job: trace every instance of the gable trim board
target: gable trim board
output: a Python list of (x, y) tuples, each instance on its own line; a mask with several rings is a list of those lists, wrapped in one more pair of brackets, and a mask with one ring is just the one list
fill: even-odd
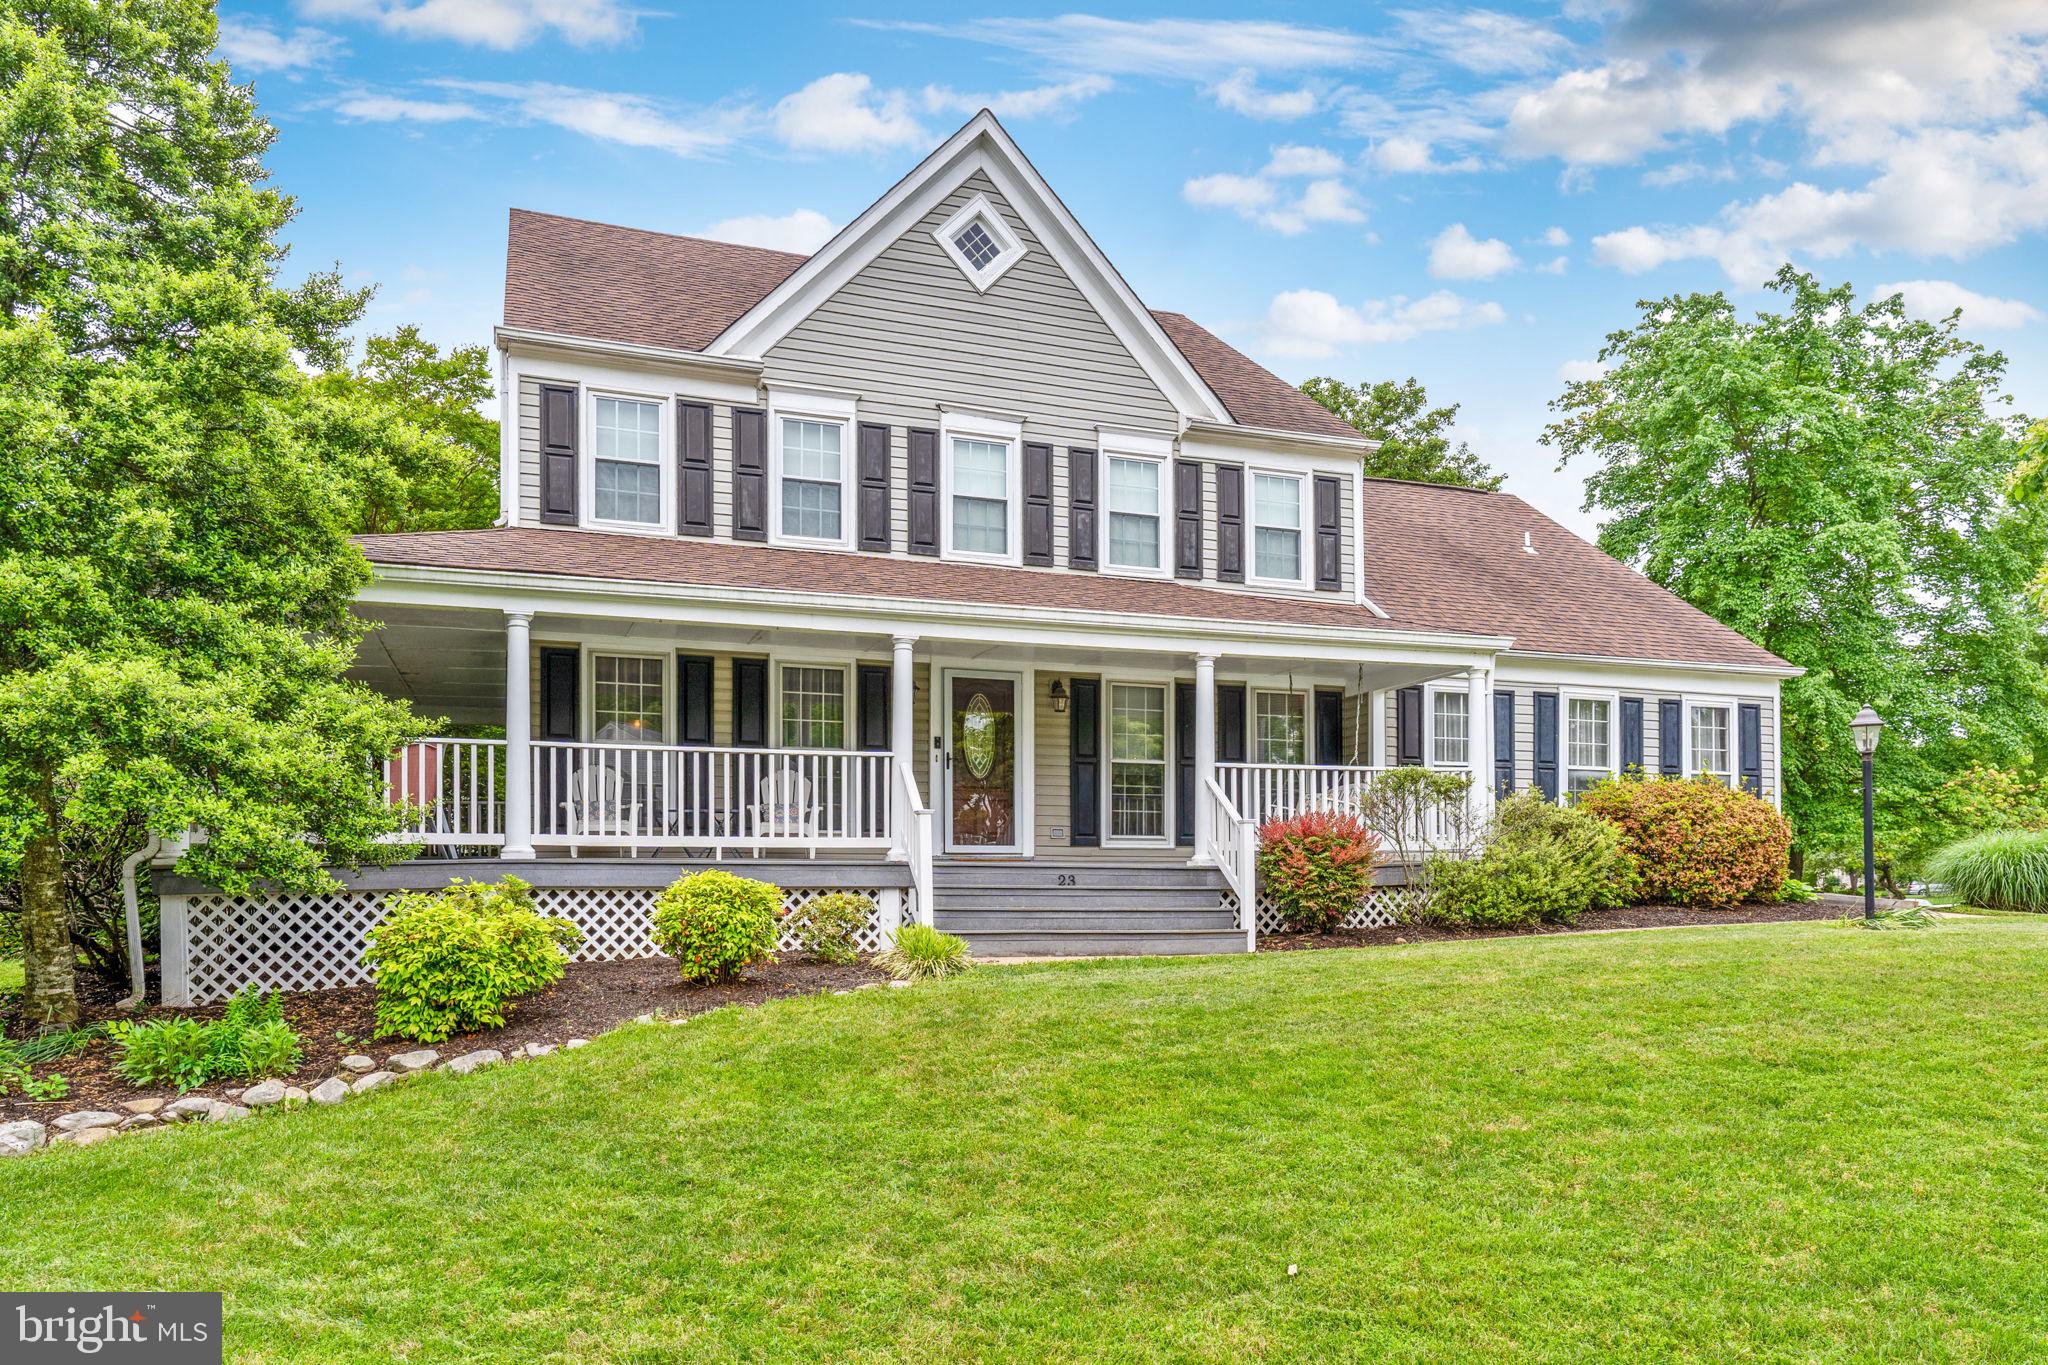
[(1228, 422), (1230, 414), (995, 119), (984, 109), (703, 349), (712, 356), (760, 357), (976, 173), (987, 176), (1167, 398), (1187, 417)]

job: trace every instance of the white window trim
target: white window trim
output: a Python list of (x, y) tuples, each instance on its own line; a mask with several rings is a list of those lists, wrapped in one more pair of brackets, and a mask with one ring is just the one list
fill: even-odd
[[(984, 194), (977, 193), (933, 231), (933, 235), (943, 250), (979, 292), (985, 292), (1027, 253), (1027, 249), (1000, 213), (995, 210)], [(977, 268), (953, 240), (970, 220), (978, 216), (982, 220), (999, 250), (999, 254), (985, 266)]]
[(1720, 696), (1686, 695), (1681, 700), (1682, 749), (1683, 763), (1680, 777), (1691, 778), (1701, 775), (1694, 752), (1691, 721), (1693, 709), (1719, 709), (1725, 713), (1727, 723), (1729, 767), (1726, 784), (1732, 789), (1740, 789), (1741, 771), (1739, 724), (1740, 712), (1735, 698)]
[[(788, 668), (808, 668), (835, 671), (841, 674), (843, 707), (842, 744), (836, 752), (854, 751), (857, 747), (858, 700), (855, 694), (856, 681), (855, 664), (841, 655), (827, 656), (796, 654), (773, 654), (769, 655), (770, 681), (771, 749), (791, 748), (783, 739), (783, 708), (785, 689), (784, 671)], [(823, 749), (828, 746), (808, 746)]]
[[(1173, 574), (1175, 524), (1171, 509), (1172, 464), (1168, 454), (1105, 443), (1100, 455), (1101, 479), (1097, 560), (1101, 572), (1107, 575), (1149, 578), (1170, 578)], [(1114, 564), (1109, 556), (1111, 511), (1108, 498), (1110, 463), (1113, 459), (1153, 464), (1159, 468), (1159, 478), (1155, 509), (1159, 525), (1159, 564), (1155, 568)]]
[[(647, 535), (674, 535), (675, 491), (673, 409), (675, 396), (604, 386), (585, 387), (579, 415), (580, 433), (578, 465), (580, 528)], [(659, 492), (656, 521), (644, 523), (596, 517), (595, 467), (597, 462), (595, 434), (597, 401), (601, 398), (653, 404), (657, 410), (657, 461)]]
[[(1258, 586), (1305, 589), (1310, 586), (1313, 569), (1314, 543), (1312, 538), (1310, 496), (1312, 479), (1309, 474), (1283, 468), (1248, 466), (1245, 473), (1246, 582)], [(1257, 480), (1260, 475), (1295, 480), (1299, 495), (1300, 574), (1293, 578), (1278, 578), (1263, 576), (1258, 573), (1257, 536)]]
[[(1463, 681), (1424, 684), (1423, 726), (1424, 767), (1436, 770), (1473, 773), (1476, 781), (1482, 766), (1475, 758), (1479, 741), (1478, 718), (1472, 711), (1470, 685)], [(1467, 727), (1467, 762), (1463, 764), (1440, 765), (1435, 755), (1435, 700), (1440, 695), (1454, 695), (1465, 698), (1468, 704)]]
[[(1155, 848), (1175, 846), (1177, 815), (1175, 760), (1173, 751), (1175, 727), (1175, 679), (1169, 675), (1122, 674), (1102, 677), (1101, 745), (1102, 765), (1099, 802), (1101, 843), (1104, 847)], [(1112, 749), (1114, 690), (1118, 685), (1161, 689), (1163, 695), (1162, 804), (1162, 836), (1118, 836), (1111, 834), (1114, 818), (1112, 805), (1115, 758)], [(1132, 764), (1146, 760), (1121, 760)]]
[(1620, 691), (1582, 689), (1560, 689), (1558, 728), (1559, 755), (1558, 770), (1559, 804), (1567, 803), (1571, 797), (1571, 776), (1574, 771), (1594, 771), (1590, 768), (1579, 767), (1570, 763), (1570, 704), (1573, 699), (1605, 702), (1607, 706), (1608, 750), (1607, 772), (1610, 777), (1618, 777), (1620, 772)]
[(1315, 743), (1314, 725), (1315, 720), (1311, 689), (1280, 687), (1262, 687), (1253, 685), (1248, 709), (1249, 731), (1246, 737), (1251, 763), (1258, 764), (1268, 762), (1258, 756), (1258, 699), (1263, 696), (1291, 696), (1301, 699), (1303, 720), (1303, 755), (1298, 763), (1304, 767), (1314, 763)]
[[(578, 723), (583, 742), (629, 744), (629, 741), (597, 741), (595, 720), (596, 700), (595, 663), (599, 657), (626, 658), (655, 661), (659, 670), (662, 719), (661, 745), (673, 745), (678, 719), (674, 714), (676, 704), (671, 655), (630, 647), (614, 647), (599, 643), (579, 643), (582, 703)], [(633, 745), (632, 747), (654, 747), (647, 745)]]
[[(1017, 565), (1022, 563), (1021, 423), (1015, 420), (968, 412), (948, 411), (942, 413), (940, 440), (941, 489), (940, 526), (942, 557), (965, 562)], [(957, 550), (953, 543), (954, 454), (952, 445), (956, 437), (1004, 444), (1007, 448), (1005, 486), (1006, 490), (1006, 554), (995, 555)]]
[[(854, 541), (857, 454), (854, 444), (857, 403), (851, 398), (835, 394), (770, 391), (769, 413), (768, 526), (770, 544), (814, 548), (852, 549)], [(782, 419), (786, 418), (834, 424), (841, 428), (841, 535), (836, 538), (790, 536), (782, 531), (783, 449)]]

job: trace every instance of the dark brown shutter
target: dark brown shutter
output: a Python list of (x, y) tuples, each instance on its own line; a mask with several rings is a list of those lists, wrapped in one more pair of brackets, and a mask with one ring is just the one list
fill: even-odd
[(1659, 725), (1659, 771), (1662, 776), (1681, 776), (1683, 771), (1683, 730), (1684, 720), (1682, 703), (1676, 699), (1663, 699), (1658, 702)]
[(1509, 689), (1494, 692), (1495, 795), (1502, 799), (1512, 796), (1515, 789), (1515, 693)]
[(1085, 448), (1070, 448), (1068, 452), (1069, 472), (1069, 568), (1092, 570), (1097, 569), (1097, 451)]
[(1548, 800), (1556, 800), (1559, 793), (1559, 696), (1555, 693), (1535, 693), (1532, 698), (1534, 710), (1534, 782)]
[(578, 735), (580, 670), (578, 649), (545, 647), (540, 650), (540, 716), (539, 739), (574, 741)]
[(1246, 715), (1247, 689), (1244, 683), (1217, 683), (1216, 688), (1217, 762), (1240, 763), (1247, 761), (1247, 736)]
[(1028, 565), (1050, 566), (1054, 563), (1053, 540), (1052, 447), (1047, 444), (1027, 444), (1022, 447), (1023, 500), (1023, 562)]
[(1217, 465), (1216, 470), (1217, 496), (1217, 576), (1220, 581), (1240, 582), (1244, 581), (1243, 540), (1244, 488), (1244, 468), (1236, 465)]
[(857, 670), (857, 719), (856, 746), (863, 751), (888, 751), (892, 748), (891, 725), (891, 665), (861, 664)]
[(1623, 773), (1643, 771), (1644, 763), (1644, 700), (1639, 697), (1621, 697), (1620, 702), (1620, 742), (1619, 767)]
[(677, 446), (679, 495), (678, 532), (685, 535), (709, 536), (713, 532), (712, 499), (711, 407), (707, 404), (679, 400), (677, 404)]
[(1336, 477), (1317, 475), (1314, 480), (1315, 538), (1315, 585), (1318, 590), (1337, 591), (1342, 589), (1342, 552), (1341, 519), (1342, 480)]
[(1175, 522), (1175, 577), (1199, 580), (1203, 575), (1202, 536), (1203, 526), (1202, 467), (1198, 461), (1177, 459), (1174, 463)]
[(1396, 705), (1396, 764), (1403, 766), (1420, 766), (1424, 760), (1424, 689), (1418, 685), (1398, 689), (1395, 695)]
[(1175, 792), (1175, 844), (1187, 848), (1193, 844), (1195, 804), (1195, 687), (1193, 683), (1178, 681), (1173, 686), (1174, 702), (1173, 727), (1174, 736)]
[(540, 386), (540, 520), (545, 523), (574, 525), (578, 522), (577, 487), (578, 447), (578, 390), (575, 386), (544, 385)]
[(1761, 730), (1761, 707), (1754, 703), (1741, 703), (1739, 707), (1739, 781), (1742, 789), (1759, 798), (1763, 795)]
[(1342, 731), (1344, 708), (1344, 695), (1340, 690), (1316, 689), (1314, 693), (1313, 762), (1319, 765), (1335, 766), (1343, 763)]
[(888, 552), (892, 547), (891, 506), (891, 431), (886, 425), (862, 423), (858, 430), (859, 549), (866, 551)]
[(732, 662), (733, 690), (733, 745), (747, 747), (764, 747), (768, 746), (769, 685), (767, 660), (757, 658), (734, 658)]
[(678, 739), (682, 745), (710, 745), (714, 742), (712, 705), (714, 661), (711, 656), (683, 655), (678, 657)]
[(1076, 847), (1094, 847), (1100, 844), (1099, 806), (1100, 802), (1100, 681), (1092, 678), (1072, 678), (1067, 681), (1070, 698), (1070, 817), (1069, 844)]
[(939, 554), (939, 432), (929, 429), (911, 429), (908, 433), (908, 469), (909, 487), (908, 550), (913, 555), (935, 556)]
[(761, 409), (735, 408), (733, 412), (733, 536), (735, 540), (762, 541), (767, 540), (767, 413)]

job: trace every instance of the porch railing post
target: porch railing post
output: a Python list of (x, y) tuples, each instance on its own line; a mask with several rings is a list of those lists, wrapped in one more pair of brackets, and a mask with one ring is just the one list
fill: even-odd
[(532, 761), (529, 625), (530, 613), (506, 612), (507, 663), (505, 711), (506, 750), (504, 836), (501, 856), (506, 859), (529, 860), (536, 856), (532, 840)]
[[(892, 769), (900, 764), (915, 772), (915, 745), (913, 719), (914, 697), (914, 636), (899, 635), (892, 638), (890, 729)], [(912, 817), (907, 794), (898, 782), (890, 781), (887, 785), (892, 797), (889, 804), (891, 852), (892, 859), (907, 860), (910, 852), (909, 824)]]
[(1194, 790), (1195, 798), (1192, 863), (1207, 864), (1213, 861), (1211, 851), (1214, 840), (1214, 804), (1207, 795), (1216, 778), (1216, 696), (1215, 679), (1216, 655), (1196, 654), (1195, 661), (1194, 718)]

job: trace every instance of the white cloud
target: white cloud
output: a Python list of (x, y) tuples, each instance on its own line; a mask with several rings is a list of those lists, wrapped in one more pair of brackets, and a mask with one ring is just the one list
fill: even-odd
[(733, 146), (745, 128), (748, 116), (741, 110), (686, 111), (643, 97), (537, 82), (529, 83), (441, 80), (429, 83), (466, 95), (500, 102), (486, 113), (503, 121), (545, 123), (603, 141), (664, 151), (685, 158), (706, 156)]
[(1541, 244), (1554, 248), (1560, 248), (1570, 245), (1572, 239), (1569, 233), (1562, 227), (1554, 225), (1548, 228), (1539, 239)]
[(1589, 360), (1568, 360), (1559, 366), (1556, 377), (1563, 382), (1580, 382), (1598, 379), (1604, 376), (1608, 368), (1599, 361)]
[(1344, 347), (1408, 340), (1424, 332), (1458, 330), (1503, 322), (1506, 314), (1496, 302), (1475, 303), (1444, 289), (1414, 301), (1402, 297), (1368, 301), (1354, 309), (1321, 290), (1294, 290), (1274, 296), (1259, 330), (1266, 349), (1277, 356), (1324, 359)]
[(772, 114), (776, 135), (787, 145), (797, 150), (849, 152), (871, 151), (901, 146), (923, 146), (935, 140), (911, 112), (909, 98), (900, 91), (874, 92), (870, 77), (860, 73), (834, 73), (817, 79), (777, 103)]
[(475, 105), (464, 101), (432, 101), (360, 92), (343, 98), (334, 107), (344, 119), (361, 122), (396, 122), (437, 123), (486, 118), (485, 113)]
[(1462, 11), (1401, 12), (1398, 16), (1405, 33), (1413, 45), (1478, 74), (1528, 74), (1551, 67), (1572, 45), (1567, 38), (1542, 24), (1489, 10)]
[(1513, 249), (1500, 239), (1476, 239), (1462, 223), (1452, 223), (1430, 241), (1428, 271), (1435, 278), (1467, 280), (1491, 278), (1518, 267), (1520, 262)]
[(923, 106), (933, 113), (973, 114), (986, 107), (1005, 120), (1048, 116), (1056, 118), (1070, 117), (1079, 103), (1112, 90), (1114, 82), (1106, 76), (1089, 74), (1066, 81), (1015, 91), (978, 94), (955, 91), (948, 87), (933, 85), (925, 87), (921, 95)]
[(1213, 86), (1210, 92), (1221, 108), (1257, 119), (1271, 121), (1292, 121), (1314, 113), (1321, 98), (1312, 87), (1304, 87), (1288, 90), (1265, 90), (1258, 85), (1256, 73), (1250, 70), (1240, 70)]
[(759, 215), (743, 215), (722, 220), (706, 228), (701, 235), (713, 239), (809, 255), (819, 249), (836, 231), (835, 225), (822, 213), (805, 208), (781, 216)]
[(551, 32), (577, 46), (615, 44), (634, 35), (637, 12), (621, 0), (298, 0), (298, 9), (310, 17), (368, 22), (391, 34), (412, 39), (444, 39), (501, 50), (516, 50)]
[(1962, 323), (1966, 328), (1989, 329), (2010, 329), (2041, 321), (2044, 314), (2024, 301), (1979, 294), (1952, 281), (1923, 279), (1880, 284), (1871, 291), (1871, 297), (1880, 298), (1899, 293), (1907, 314), (1918, 318), (1939, 321), (1958, 309), (1962, 309)]
[[(1281, 235), (1296, 236), (1317, 224), (1353, 224), (1365, 222), (1366, 212), (1353, 190), (1334, 174), (1344, 168), (1342, 158), (1324, 148), (1294, 145), (1275, 147), (1266, 166), (1255, 176), (1220, 173), (1188, 180), (1183, 186), (1183, 199), (1196, 206), (1228, 209)], [(1280, 181), (1316, 177), (1292, 193)]]
[(930, 34), (997, 46), (1024, 53), (1055, 69), (1208, 81), (1242, 71), (1264, 74), (1334, 70), (1359, 65), (1383, 53), (1382, 45), (1344, 29), (1257, 20), (1157, 19), (1130, 20), (1072, 13), (1045, 19), (995, 18), (945, 24), (899, 21), (854, 21), (865, 27)]
[(1300, 145), (1282, 145), (1272, 149), (1268, 162), (1261, 175), (1271, 178), (1282, 178), (1337, 175), (1343, 172), (1345, 165), (1343, 158), (1326, 148)]
[(1567, 256), (1560, 254), (1543, 263), (1532, 268), (1537, 273), (1547, 275), (1561, 275), (1566, 273), (1569, 261)]
[(219, 21), (218, 52), (240, 73), (299, 70), (318, 66), (341, 52), (344, 46), (337, 36), (315, 28), (300, 26), (287, 35), (261, 21), (228, 15)]
[(1377, 142), (1369, 153), (1374, 168), (1386, 174), (1440, 174), (1481, 170), (1482, 163), (1476, 157), (1466, 156), (1450, 162), (1437, 161), (1431, 143), (1423, 138), (1396, 133)]

